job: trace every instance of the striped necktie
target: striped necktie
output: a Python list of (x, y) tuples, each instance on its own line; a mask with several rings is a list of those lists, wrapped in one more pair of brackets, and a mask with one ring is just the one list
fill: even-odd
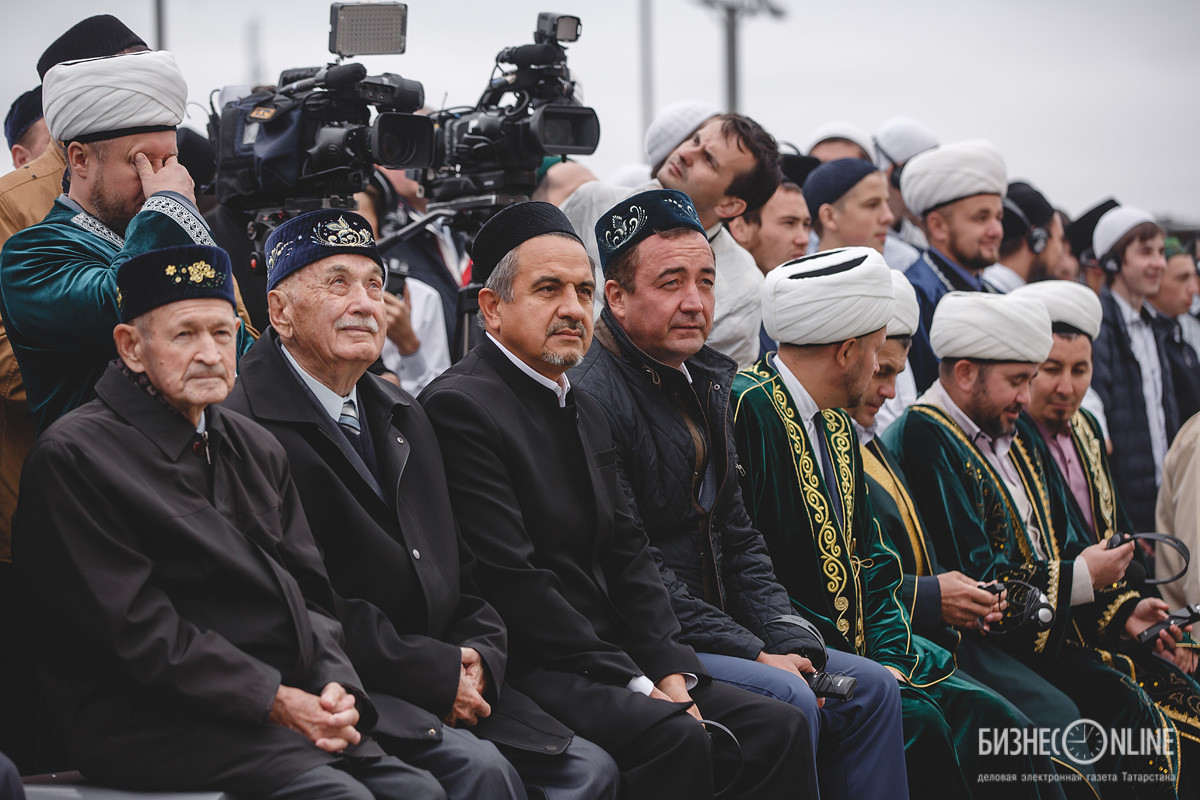
[(339, 425), (344, 429), (347, 434), (352, 434), (355, 438), (361, 433), (361, 427), (355, 405), (353, 400), (348, 398), (344, 403), (338, 421)]

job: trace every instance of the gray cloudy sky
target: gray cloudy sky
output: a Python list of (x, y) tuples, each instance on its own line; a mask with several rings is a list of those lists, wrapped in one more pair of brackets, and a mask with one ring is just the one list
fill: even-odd
[[(814, 128), (831, 119), (847, 119), (870, 131), (892, 115), (907, 114), (923, 122), (942, 140), (992, 138), (1006, 155), (1011, 179), (1027, 179), (1072, 215), (1111, 193), (1123, 202), (1200, 224), (1199, 4), (1193, 0), (1003, 0), (986, 4), (972, 0), (838, 0), (822, 3), (774, 0), (788, 11), (784, 19), (751, 18), (742, 25), (741, 109), (781, 138), (803, 145)], [(603, 125), (600, 149), (586, 161), (600, 174), (643, 158), (636, 0), (409, 0), (408, 54), (361, 59), (372, 73), (388, 70), (423, 82), (430, 106), (474, 104), (490, 74), (496, 50), (529, 42), (539, 10), (576, 14), (583, 19), (583, 36), (569, 48), (570, 65)], [(189, 83), (192, 101), (207, 108), (209, 91), (222, 85), (274, 80), (282, 68), (325, 63), (329, 5), (321, 0), (167, 0), (167, 47), (176, 53)], [(721, 105), (724, 98), (722, 32), (714, 14), (691, 0), (653, 0), (655, 105), (693, 98)], [(33, 65), (46, 45), (73, 23), (93, 13), (114, 13), (154, 45), (152, 0), (51, 0), (52, 15), (36, 3), (10, 4), (0, 38), (6, 68), (0, 76), (0, 104), (6, 105), (38, 79)], [(193, 107), (188, 123), (202, 130), (204, 115)]]

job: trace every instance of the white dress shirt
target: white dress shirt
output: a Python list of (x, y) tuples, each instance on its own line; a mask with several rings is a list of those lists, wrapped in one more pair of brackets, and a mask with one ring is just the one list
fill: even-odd
[(1112, 292), (1129, 335), (1132, 350), (1139, 366), (1150, 434), (1150, 440), (1155, 468), (1156, 486), (1161, 485), (1162, 465), (1168, 448), (1163, 401), (1163, 375), (1157, 342), (1149, 322), (1122, 297), (1118, 293)]

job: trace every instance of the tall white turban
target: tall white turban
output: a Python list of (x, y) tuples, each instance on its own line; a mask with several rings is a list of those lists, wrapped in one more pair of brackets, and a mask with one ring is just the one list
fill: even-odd
[(895, 304), (891, 320), (887, 324), (887, 337), (910, 336), (915, 334), (919, 321), (919, 307), (917, 298), (914, 288), (904, 274), (897, 270), (891, 270), (891, 274)]
[(1088, 287), (1073, 281), (1059, 280), (1045, 280), (1021, 286), (1012, 292), (1011, 296), (1030, 297), (1041, 301), (1048, 312), (1055, 330), (1059, 332), (1074, 332), (1060, 329), (1064, 325), (1083, 333), (1094, 340), (1100, 331), (1102, 323), (1102, 307), (1098, 296)]
[(1008, 362), (1042, 363), (1047, 357), (1053, 344), (1050, 317), (1044, 305), (1039, 300), (1014, 294), (1004, 295), (981, 292), (951, 292), (942, 298), (935, 309), (930, 331), (931, 346), (938, 358), (962, 358)]
[(970, 140), (944, 145), (914, 156), (904, 167), (900, 179), (901, 191), (906, 205), (918, 218), (935, 207), (979, 194), (996, 194), (1004, 197), (1008, 183), (1005, 163), (998, 149), (988, 140)]
[(187, 97), (187, 87), (173, 54), (166, 51), (147, 51), (107, 57), (65, 62), (54, 67), (46, 73), (43, 84), (43, 103), (45, 120), (52, 137), (60, 141), (93, 141), (148, 131), (173, 129), (183, 120)]
[(887, 325), (895, 307), (890, 270), (880, 254), (871, 247), (849, 247), (823, 252), (788, 262), (767, 274), (762, 291), (762, 308), (763, 322), (768, 336), (783, 343), (798, 344), (828, 344), (871, 333)]

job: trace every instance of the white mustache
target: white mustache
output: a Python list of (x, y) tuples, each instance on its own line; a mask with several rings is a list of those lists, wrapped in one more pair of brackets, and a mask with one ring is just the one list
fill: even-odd
[(373, 316), (367, 315), (350, 315), (339, 319), (335, 324), (335, 329), (339, 330), (354, 327), (363, 327), (373, 333), (378, 332), (379, 328), (377, 320)]

